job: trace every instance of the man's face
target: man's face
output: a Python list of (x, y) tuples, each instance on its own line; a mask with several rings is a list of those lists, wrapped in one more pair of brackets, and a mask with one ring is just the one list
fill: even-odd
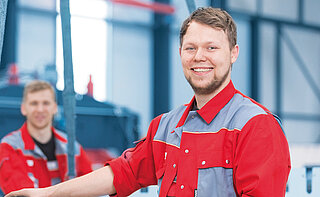
[(187, 31), (183, 38), (182, 45), (180, 49), (180, 53), (184, 74), (187, 80), (197, 95), (205, 95), (213, 93), (217, 93), (227, 85), (231, 78), (231, 67), (238, 57), (238, 44), (231, 51), (227, 35), (223, 30), (215, 29), (209, 26), (194, 21), (191, 22)]
[(28, 126), (31, 126), (32, 128), (40, 130), (52, 125), (52, 120), (54, 115), (57, 111), (57, 105), (54, 99), (54, 97), (53, 92), (48, 89), (47, 90), (43, 90), (32, 93), (28, 93), (24, 101), (21, 106), (21, 113), (25, 116), (27, 120)]

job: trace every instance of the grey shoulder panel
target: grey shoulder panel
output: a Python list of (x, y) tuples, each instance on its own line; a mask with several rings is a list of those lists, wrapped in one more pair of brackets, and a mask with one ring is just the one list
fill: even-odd
[(176, 127), (180, 119), (184, 112), (187, 107), (183, 105), (167, 113), (163, 114), (163, 116), (162, 116), (159, 124), (158, 129), (154, 138), (154, 140), (166, 141), (166, 137), (168, 132), (172, 132)]
[(24, 143), (22, 137), (21, 132), (19, 129), (18, 131), (14, 131), (11, 133), (2, 138), (1, 143), (6, 143), (13, 147), (15, 149), (23, 149), (24, 147)]
[(220, 111), (219, 115), (225, 117), (221, 117), (225, 122), (226, 128), (231, 129), (237, 129), (241, 130), (248, 121), (254, 117), (261, 114), (267, 114), (264, 109), (259, 106), (251, 101), (250, 99), (245, 97), (240, 94), (235, 94), (234, 96), (226, 106)]

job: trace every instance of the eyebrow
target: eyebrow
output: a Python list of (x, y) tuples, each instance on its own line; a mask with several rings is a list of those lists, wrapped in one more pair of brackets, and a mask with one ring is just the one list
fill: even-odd
[[(220, 45), (216, 42), (209, 41), (202, 43), (200, 44), (209, 45)], [(196, 43), (194, 42), (186, 42), (182, 45), (193, 45)]]

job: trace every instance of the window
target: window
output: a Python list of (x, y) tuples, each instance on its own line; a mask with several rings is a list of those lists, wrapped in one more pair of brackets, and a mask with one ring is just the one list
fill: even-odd
[[(102, 0), (70, 0), (71, 24), (71, 36), (73, 60), (74, 84), (75, 92), (81, 94), (86, 94), (87, 90), (87, 85), (89, 81), (89, 76), (92, 75), (92, 79), (94, 90), (94, 98), (99, 101), (106, 101), (107, 67), (107, 25), (106, 21), (108, 6), (107, 2)], [(61, 21), (59, 0), (57, 2), (57, 6), (58, 14), (56, 22), (57, 22), (57, 41), (56, 54), (57, 56), (56, 61), (58, 76), (57, 88), (62, 90), (64, 86), (64, 73), (63, 51), (61, 27)]]

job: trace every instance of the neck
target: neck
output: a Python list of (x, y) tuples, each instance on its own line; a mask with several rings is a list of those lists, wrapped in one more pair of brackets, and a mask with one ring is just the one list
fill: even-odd
[(52, 136), (51, 125), (49, 125), (44, 128), (38, 129), (40, 128), (36, 128), (31, 124), (27, 124), (27, 128), (30, 135), (39, 142), (44, 144), (48, 142), (51, 138)]
[(199, 95), (195, 94), (195, 98), (198, 110), (199, 109), (201, 109), (206, 103), (212, 99), (215, 95)]
[(219, 93), (229, 84), (230, 80), (228, 81), (227, 79), (227, 83), (222, 84), (220, 87), (208, 94), (199, 94), (195, 93), (196, 104), (197, 104), (198, 109), (200, 109), (208, 102), (213, 98)]

